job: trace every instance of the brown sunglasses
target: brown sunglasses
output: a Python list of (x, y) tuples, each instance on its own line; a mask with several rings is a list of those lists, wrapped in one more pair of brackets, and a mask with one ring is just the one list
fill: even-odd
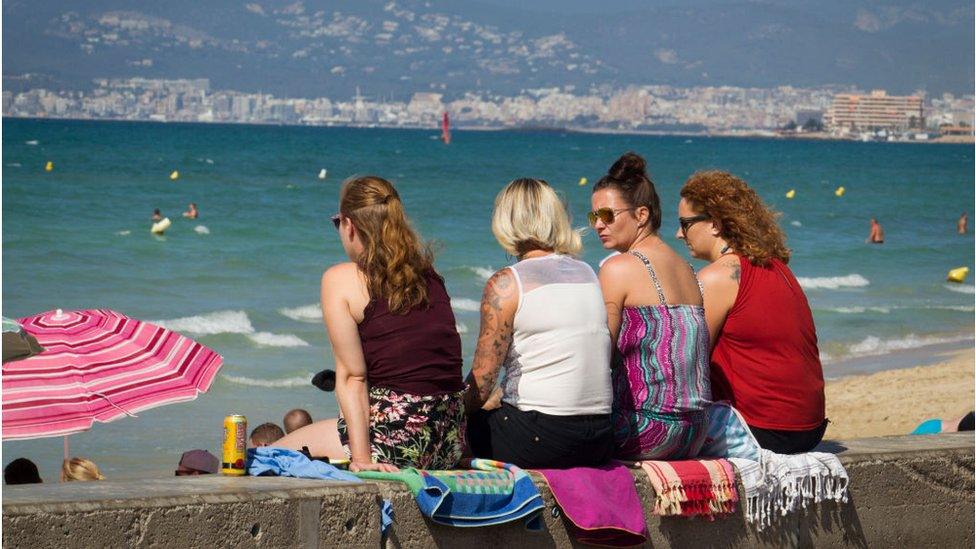
[(616, 214), (619, 212), (635, 210), (637, 208), (627, 208), (613, 209), (605, 207), (587, 213), (588, 220), (591, 226), (595, 226), (598, 219), (606, 225), (612, 224), (615, 220)]

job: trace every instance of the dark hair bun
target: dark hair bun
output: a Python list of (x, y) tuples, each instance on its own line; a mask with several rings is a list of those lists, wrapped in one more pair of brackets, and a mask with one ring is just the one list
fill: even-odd
[(646, 161), (640, 156), (633, 152), (627, 152), (618, 159), (609, 169), (608, 174), (614, 179), (620, 181), (627, 181), (633, 178), (638, 177), (646, 178)]

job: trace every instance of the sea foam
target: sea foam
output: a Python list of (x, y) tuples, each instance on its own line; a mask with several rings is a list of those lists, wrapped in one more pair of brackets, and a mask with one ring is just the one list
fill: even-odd
[(255, 331), (246, 313), (240, 310), (229, 311), (220, 311), (194, 316), (173, 319), (150, 321), (153, 323), (173, 331), (190, 333), (198, 335), (209, 335), (225, 333), (245, 334), (254, 333)]
[(309, 343), (294, 335), (290, 334), (275, 334), (267, 332), (258, 332), (251, 334), (247, 334), (248, 339), (260, 346), (275, 347), (300, 347), (309, 346)]
[(323, 321), (321, 306), (318, 303), (290, 308), (284, 308), (278, 309), (278, 313), (293, 320), (312, 323), (319, 323)]
[(454, 310), (463, 311), (476, 312), (480, 310), (480, 302), (466, 298), (451, 298), (451, 305)]
[(483, 280), (487, 281), (495, 272), (495, 271), (489, 268), (474, 266), (464, 266), (465, 269), (473, 273)]
[(194, 228), (194, 231), (198, 234), (205, 235), (209, 235), (210, 231), (206, 226), (202, 225), (199, 225)]
[(223, 378), (233, 383), (241, 385), (263, 387), (273, 388), (292, 387), (298, 387), (310, 385), (313, 374), (309, 373), (304, 376), (297, 376), (275, 379), (261, 379), (242, 376), (237, 376), (226, 374), (221, 374)]
[(951, 284), (945, 284), (944, 287), (949, 290), (955, 292), (969, 294), (974, 294), (974, 290), (976, 290), (976, 286), (971, 285)]
[(869, 336), (859, 342), (850, 345), (847, 349), (851, 357), (870, 356), (879, 355), (933, 345), (958, 342), (973, 338), (971, 335), (943, 336), (919, 336), (915, 334), (909, 334), (900, 338), (884, 339), (874, 336)]
[(798, 277), (797, 279), (803, 289), (836, 289), (850, 287), (862, 287), (867, 286), (871, 283), (860, 274), (855, 273), (846, 276), (828, 277)]

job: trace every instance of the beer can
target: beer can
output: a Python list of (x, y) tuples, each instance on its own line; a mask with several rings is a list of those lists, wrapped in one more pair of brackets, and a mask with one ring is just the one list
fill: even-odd
[(240, 476), (247, 474), (245, 469), (247, 434), (247, 421), (244, 415), (233, 414), (226, 416), (223, 423), (224, 431), (221, 474)]

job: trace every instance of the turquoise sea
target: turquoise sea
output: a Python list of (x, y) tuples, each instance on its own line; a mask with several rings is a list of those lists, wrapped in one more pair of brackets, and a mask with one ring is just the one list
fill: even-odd
[[(631, 149), (645, 156), (663, 201), (665, 238), (684, 254), (684, 246), (675, 238), (677, 193), (683, 180), (696, 169), (722, 168), (743, 177), (780, 212), (794, 255), (791, 264), (813, 306), (825, 366), (831, 375), (840, 375), (851, 358), (876, 356), (881, 366), (901, 352), (934, 344), (972, 346), (974, 318), (973, 276), (963, 285), (944, 282), (949, 268), (974, 265), (974, 237), (956, 235), (956, 219), (974, 205), (973, 146), (583, 134), (552, 132), (456, 132), (451, 146), (436, 140), (438, 131), (25, 120), (2, 120), (2, 314), (15, 318), (56, 308), (112, 308), (139, 319), (158, 321), (219, 351), (226, 361), (211, 390), (193, 402), (155, 409), (70, 437), (71, 453), (93, 458), (110, 478), (169, 475), (183, 450), (200, 447), (219, 453), (222, 417), (230, 412), (245, 413), (251, 425), (280, 419), (292, 407), (306, 407), (316, 419), (336, 415), (335, 399), (307, 383), (313, 373), (333, 364), (317, 303), (322, 270), (345, 258), (328, 217), (336, 211), (339, 184), (349, 175), (375, 173), (395, 182), (419, 232), (437, 245), (437, 267), (447, 280), (467, 358), (473, 356), (481, 288), (491, 272), (511, 262), (491, 236), (490, 217), (494, 194), (511, 179), (521, 176), (543, 177), (562, 192), (578, 225), (584, 224), (591, 188), (577, 185), (582, 176), (594, 183), (620, 154)], [(46, 480), (54, 482), (62, 451), (61, 438), (3, 443), (3, 464), (22, 455), (36, 460)], [(149, 234), (150, 216), (157, 207), (174, 222), (163, 238)], [(884, 225), (887, 242), (882, 246), (864, 244), (872, 215)], [(595, 266), (605, 254), (596, 236), (586, 235), (584, 259)], [(201, 217), (191, 221), (179, 216), (190, 201), (198, 203)], [(838, 185), (847, 188), (842, 198), (833, 194)]]

